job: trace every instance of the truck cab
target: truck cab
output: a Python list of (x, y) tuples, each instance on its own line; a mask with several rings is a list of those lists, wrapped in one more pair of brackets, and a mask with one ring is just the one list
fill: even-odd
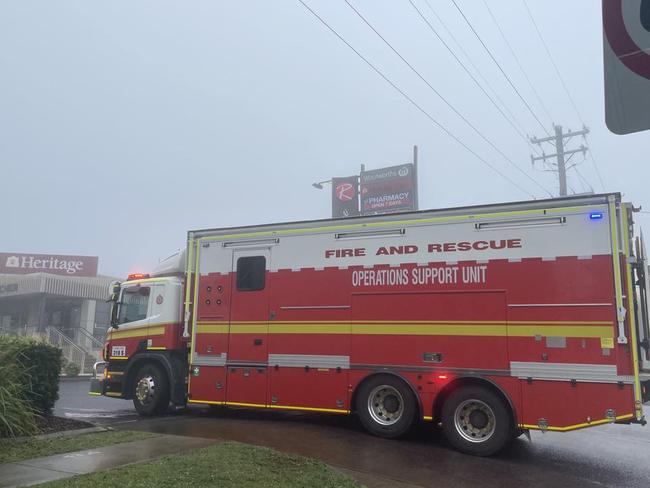
[(182, 307), (182, 296), (184, 281), (181, 274), (174, 272), (180, 268), (182, 256), (173, 256), (175, 263), (162, 262), (151, 275), (131, 274), (125, 281), (114, 283), (109, 301), (112, 301), (110, 327), (106, 335), (103, 353), (103, 361), (95, 365), (96, 374), (91, 389), (91, 394), (127, 399), (132, 399), (138, 412), (144, 415), (151, 415), (165, 410), (170, 402), (176, 405), (184, 405), (186, 399), (185, 380), (187, 368), (187, 338), (183, 338)]

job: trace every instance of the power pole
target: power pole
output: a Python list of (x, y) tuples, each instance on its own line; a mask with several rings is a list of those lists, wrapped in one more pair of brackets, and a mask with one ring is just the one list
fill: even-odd
[[(545, 142), (554, 146), (555, 150), (555, 154), (545, 154), (543, 151), (541, 156), (535, 156), (531, 155), (531, 160), (533, 164), (540, 160), (544, 162), (548, 159), (552, 158), (556, 158), (556, 163), (550, 163), (556, 168), (551, 170), (558, 173), (559, 180), (560, 196), (567, 196), (567, 177), (566, 179), (567, 170), (573, 166), (567, 168), (567, 164), (573, 155), (580, 152), (585, 154), (588, 148), (582, 143), (578, 149), (568, 150), (565, 149), (565, 140), (570, 139), (575, 136), (584, 136), (589, 133), (589, 129), (585, 127), (581, 130), (563, 132), (562, 126), (554, 125), (555, 135), (544, 138), (530, 137), (532, 143), (540, 145)], [(569, 155), (568, 159), (564, 158)]]

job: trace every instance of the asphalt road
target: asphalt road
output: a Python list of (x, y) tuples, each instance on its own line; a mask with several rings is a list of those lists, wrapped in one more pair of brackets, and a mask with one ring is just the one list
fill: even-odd
[(264, 446), (319, 459), (348, 473), (370, 486), (385, 487), (429, 486), (462, 488), (479, 486), (500, 488), (519, 487), (648, 487), (650, 483), (650, 426), (628, 425), (607, 425), (564, 434), (532, 432), (532, 443), (524, 438), (518, 439), (506, 450), (493, 458), (477, 458), (461, 454), (448, 447), (437, 429), (429, 425), (422, 425), (405, 439), (386, 440), (373, 437), (364, 433), (354, 417), (239, 410), (221, 410), (216, 412), (201, 408), (192, 408), (159, 418), (143, 419), (137, 417), (130, 402), (87, 395), (88, 381), (68, 380), (61, 383), (60, 399), (55, 408), (56, 414), (122, 429), (129, 429), (198, 437), (226, 439)]

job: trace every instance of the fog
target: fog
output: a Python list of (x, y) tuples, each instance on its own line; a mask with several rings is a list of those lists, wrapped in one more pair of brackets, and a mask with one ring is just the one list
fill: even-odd
[[(4, 218), (0, 233), (0, 251), (90, 255), (99, 256), (99, 273), (115, 276), (148, 269), (183, 245), (188, 230), (330, 217), (330, 187), (319, 192), (310, 183), (357, 173), (362, 162), (368, 169), (410, 161), (413, 144), (419, 145), (420, 205), (422, 209), (549, 197), (473, 131), (414, 74), (343, 1), (305, 0), (324, 20), (434, 118), (509, 179), (500, 176), (442, 131), (367, 65), (296, 0), (163, 2), (7, 1), (0, 2), (0, 172)], [(571, 161), (579, 171), (569, 170), (569, 192), (620, 191), (637, 205), (650, 205), (647, 195), (649, 132), (617, 137), (604, 126), (601, 2), (594, 0), (528, 0), (528, 4), (577, 107), (576, 113), (520, 0), (488, 0), (490, 8), (551, 117), (547, 115), (481, 1), (457, 0), (465, 14), (544, 127), (532, 116), (449, 0), (428, 0), (527, 134), (544, 138), (554, 123), (580, 130), (583, 121), (591, 130), (586, 142), (577, 137), (568, 147), (589, 146), (596, 162), (577, 154)], [(423, 77), (497, 147), (539, 184), (558, 195), (557, 177), (540, 163), (531, 167), (531, 147), (509, 125), (421, 19), (408, 1), (350, 1)], [(424, 0), (413, 1), (454, 50), (458, 50)], [(638, 222), (650, 228), (649, 215), (637, 214)]]

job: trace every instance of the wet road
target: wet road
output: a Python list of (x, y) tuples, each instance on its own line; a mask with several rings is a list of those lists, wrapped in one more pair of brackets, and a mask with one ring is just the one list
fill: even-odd
[(602, 486), (647, 488), (650, 484), (650, 426), (627, 425), (608, 425), (565, 434), (533, 432), (532, 443), (524, 438), (516, 440), (507, 450), (492, 458), (477, 458), (457, 453), (447, 446), (438, 430), (429, 425), (423, 425), (407, 438), (399, 440), (385, 440), (369, 436), (362, 431), (355, 418), (306, 414), (236, 410), (209, 411), (205, 409), (194, 408), (161, 418), (137, 419), (130, 402), (86, 396), (88, 383), (84, 381), (62, 383), (61, 397), (55, 411), (74, 418), (84, 415), (87, 420), (129, 429), (199, 437), (226, 439), (271, 447), (279, 450), (317, 458), (345, 471), (371, 486), (451, 486), (455, 488), (476, 487), (545, 487), (550, 486), (585, 487)]

